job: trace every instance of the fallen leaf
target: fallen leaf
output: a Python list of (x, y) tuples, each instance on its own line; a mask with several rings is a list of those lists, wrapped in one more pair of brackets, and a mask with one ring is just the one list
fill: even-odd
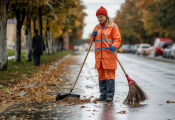
[(80, 108), (87, 108), (85, 106), (81, 106)]
[(126, 112), (127, 111), (123, 110), (117, 113), (123, 114), (126, 114)]
[(97, 100), (93, 100), (93, 103), (97, 104)]
[(169, 100), (165, 103), (175, 103), (174, 101), (171, 101)]

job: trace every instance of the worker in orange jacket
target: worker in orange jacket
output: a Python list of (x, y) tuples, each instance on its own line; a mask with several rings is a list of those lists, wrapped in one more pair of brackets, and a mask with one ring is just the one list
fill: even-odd
[[(113, 98), (115, 90), (115, 71), (117, 68), (117, 61), (115, 57), (112, 52), (114, 51), (117, 56), (117, 54), (116, 49), (120, 46), (121, 42), (121, 38), (119, 30), (119, 28), (116, 24), (112, 22), (108, 16), (107, 11), (104, 7), (101, 6), (96, 12), (96, 15), (100, 24), (95, 27), (91, 35), (91, 41), (94, 36), (95, 48), (95, 61), (96, 59), (95, 65), (95, 69), (97, 69), (99, 76), (99, 86), (101, 95), (100, 96), (98, 99), (98, 101), (102, 101), (104, 100), (108, 101), (108, 102), (113, 100)], [(108, 44), (105, 40), (105, 37), (103, 36), (103, 32), (105, 34), (110, 43), (110, 47)], [(98, 26), (98, 30), (96, 31), (95, 31), (97, 26)]]

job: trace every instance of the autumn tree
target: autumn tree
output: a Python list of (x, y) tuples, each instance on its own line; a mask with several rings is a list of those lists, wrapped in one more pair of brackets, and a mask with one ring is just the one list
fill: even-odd
[(8, 58), (7, 43), (7, 12), (9, 5), (9, 1), (0, 1), (0, 70), (6, 70), (7, 68)]
[(26, 46), (25, 44), (26, 48), (26, 61), (32, 61), (32, 56), (31, 58), (32, 54), (32, 44), (31, 40), (32, 42), (31, 29), (31, 6), (28, 6), (26, 12), (27, 10), (26, 15), (27, 18), (26, 19), (27, 23), (26, 28)]
[(72, 32), (70, 34), (70, 44), (76, 44), (76, 41), (82, 38), (83, 30), (83, 28), (85, 24), (83, 23), (84, 19), (84, 17), (87, 15), (84, 11), (83, 13), (83, 9), (85, 9), (85, 6), (81, 5), (80, 1), (78, 0), (80, 2), (76, 2), (76, 8), (73, 8), (73, 10), (71, 10), (76, 16), (74, 25), (72, 29)]
[(129, 44), (139, 43), (148, 43), (153, 44), (154, 42), (154, 38), (157, 37), (162, 37), (175, 38), (174, 30), (175, 26), (175, 21), (174, 19), (175, 15), (174, 10), (175, 12), (174, 4), (175, 6), (175, 1), (161, 0), (126, 0), (124, 4), (122, 4), (121, 8), (117, 13), (116, 17), (114, 20), (119, 26), (121, 34), (123, 41), (121, 42), (126, 43), (131, 43)]
[(172, 1), (162, 0), (157, 1), (159, 2), (159, 6), (158, 10), (159, 14), (157, 14), (157, 20), (159, 21), (158, 24), (161, 28), (162, 26), (163, 33), (164, 31), (164, 36), (166, 37), (175, 38), (175, 31), (174, 33), (175, 25), (175, 11), (174, 13), (175, 9), (175, 1), (171, 0)]
[(16, 29), (16, 36), (15, 51), (15, 62), (17, 62), (21, 61), (21, 29), (25, 18), (26, 12), (26, 7), (28, 4), (29, 3), (21, 2), (13, 1), (15, 2), (11, 2), (11, 10), (9, 11), (13, 11), (15, 12), (11, 12), (9, 16), (9, 18), (16, 18), (17, 22)]
[(51, 21), (50, 22), (50, 29), (52, 34), (52, 38), (54, 38), (54, 39), (60, 36), (69, 35), (70, 37), (70, 42), (74, 41), (81, 38), (82, 36), (82, 31), (84, 24), (83, 25), (84, 16), (87, 15), (83, 12), (84, 6), (82, 6), (80, 0), (71, 0), (73, 1), (68, 0), (64, 0), (56, 1), (58, 0), (53, 0), (53, 4), (52, 2), (51, 4), (54, 9), (53, 9), (55, 16), (55, 20)]
[(121, 41), (124, 43), (128, 43), (132, 44), (137, 43), (142, 43), (144, 40), (145, 36), (145, 32), (144, 28), (143, 23), (141, 20), (142, 16), (142, 14), (136, 6), (136, 1), (134, 0), (125, 0), (127, 1), (123, 4), (122, 4), (121, 8), (117, 13), (117, 15), (115, 19), (114, 20), (115, 23), (119, 26), (121, 34), (123, 40)]

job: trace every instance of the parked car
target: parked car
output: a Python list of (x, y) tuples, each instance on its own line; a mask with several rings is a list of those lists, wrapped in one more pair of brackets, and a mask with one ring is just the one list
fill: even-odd
[(131, 53), (135, 54), (139, 46), (139, 44), (135, 44), (132, 50), (131, 49)]
[(130, 45), (129, 44), (125, 44), (124, 46), (123, 44), (124, 53), (129, 53), (130, 51)]
[(154, 47), (152, 45), (149, 49), (148, 47), (148, 53), (150, 54), (154, 54)]
[(166, 46), (168, 47), (164, 49), (163, 53), (163, 57), (166, 58), (170, 58), (170, 49), (172, 45), (171, 43), (170, 45)]
[(130, 45), (130, 50), (131, 54), (134, 49), (134, 45)]
[(165, 48), (168, 48), (166, 47), (173, 43), (172, 39), (166, 38), (155, 38), (154, 47), (154, 56), (163, 55), (163, 52)]
[(171, 44), (164, 50), (163, 55), (164, 58), (173, 58), (174, 60), (175, 56), (175, 43), (173, 44)]
[(136, 52), (139, 57), (140, 54), (147, 55), (149, 54), (148, 49), (151, 47), (150, 44), (140, 44)]
[(122, 45), (120, 45), (118, 49), (117, 47), (117, 52), (121, 52), (120, 49)]
[(119, 50), (121, 52), (127, 53), (130, 52), (130, 45), (128, 44), (124, 44), (123, 46), (122, 44)]
[(78, 46), (74, 46), (74, 51), (78, 51)]
[(173, 43), (173, 44), (170, 51), (170, 57), (174, 59), (175, 59), (175, 43)]

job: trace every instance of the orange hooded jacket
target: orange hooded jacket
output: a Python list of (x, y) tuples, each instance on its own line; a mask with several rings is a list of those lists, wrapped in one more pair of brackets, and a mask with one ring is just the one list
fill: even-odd
[[(121, 42), (121, 38), (118, 25), (117, 25), (111, 21), (110, 23), (109, 21), (109, 25), (108, 23), (102, 31), (102, 27), (100, 24), (97, 31), (97, 34), (94, 39), (95, 45), (95, 58), (96, 62), (95, 65), (95, 69), (100, 69), (100, 64), (102, 64), (103, 69), (115, 69), (116, 71), (117, 67), (117, 61), (115, 57), (111, 51), (110, 51), (108, 43), (105, 40), (105, 38), (102, 33), (103, 31), (104, 33), (112, 46), (116, 49), (120, 46)], [(95, 31), (97, 26), (96, 26), (93, 31), (92, 34)], [(91, 33), (91, 41), (93, 37)], [(117, 54), (116, 50), (115, 53), (116, 54)]]

